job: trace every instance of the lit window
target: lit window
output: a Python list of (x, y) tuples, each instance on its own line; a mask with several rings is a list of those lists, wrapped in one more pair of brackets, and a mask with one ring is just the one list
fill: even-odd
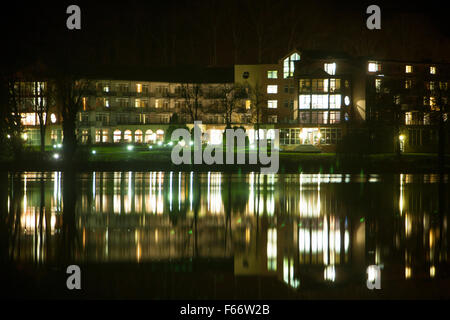
[(103, 90), (104, 88), (104, 92), (109, 92), (109, 86), (104, 86)]
[(430, 81), (429, 84), (429, 90), (434, 90), (435, 88), (435, 86), (434, 81)]
[(251, 107), (251, 100), (246, 100), (245, 104), (246, 108), (246, 109), (250, 109)]
[(277, 70), (270, 70), (269, 72), (268, 70), (268, 76), (267, 74), (268, 79), (277, 79)]
[(296, 53), (293, 54), (284, 60), (283, 65), (283, 77), (286, 78), (293, 77), (294, 73), (294, 62), (300, 60), (300, 55)]
[(300, 109), (310, 109), (311, 100), (311, 96), (309, 95), (300, 95), (299, 98)]
[(268, 85), (267, 88), (267, 93), (270, 94), (276, 94), (278, 91), (278, 86), (276, 85)]
[(410, 65), (406, 65), (405, 70), (406, 73), (412, 73), (412, 66)]
[(324, 69), (327, 73), (331, 75), (335, 75), (336, 71), (336, 63), (325, 63), (324, 65)]
[(330, 108), (334, 108), (336, 109), (341, 107), (341, 95), (337, 94), (339, 95), (330, 95)]
[(272, 108), (273, 109), (277, 108), (277, 100), (268, 100), (268, 108)]
[(137, 93), (142, 93), (142, 84), (136, 84), (137, 88)]
[(410, 80), (405, 80), (405, 89), (410, 89), (412, 84), (412, 81)]
[(105, 107), (110, 107), (109, 103), (109, 99), (105, 99)]
[(436, 74), (436, 67), (435, 66), (431, 66), (430, 69), (430, 74)]
[(328, 95), (312, 95), (312, 109), (328, 109)]
[(142, 143), (143, 139), (143, 133), (142, 131), (138, 129), (138, 130), (135, 131), (135, 142), (138, 143)]
[(121, 131), (119, 130), (115, 130), (113, 134), (113, 142), (116, 143), (120, 142), (121, 140)]
[(376, 72), (381, 70), (381, 65), (379, 63), (375, 62), (370, 62), (368, 65), (368, 71), (371, 72)]
[(86, 111), (86, 97), (83, 97), (82, 100), (83, 107), (83, 111)]
[(330, 92), (333, 92), (337, 90), (340, 90), (340, 79), (330, 79)]
[(380, 79), (375, 79), (375, 84), (376, 92), (380, 92), (381, 90), (381, 86), (382, 80)]
[(132, 134), (130, 130), (126, 130), (124, 133), (124, 141), (127, 142), (132, 142)]

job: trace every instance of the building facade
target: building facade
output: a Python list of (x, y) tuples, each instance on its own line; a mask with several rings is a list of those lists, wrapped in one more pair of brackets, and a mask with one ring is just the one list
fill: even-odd
[[(450, 71), (449, 65), (426, 62), (404, 62), (352, 57), (348, 55), (298, 51), (294, 50), (273, 64), (237, 65), (227, 69), (206, 69), (141, 71), (137, 74), (129, 73), (88, 76), (89, 88), (83, 93), (81, 110), (78, 114), (78, 138), (81, 143), (131, 143), (154, 144), (168, 139), (165, 135), (170, 125), (184, 124), (192, 128), (194, 121), (202, 121), (202, 130), (209, 133), (207, 138), (210, 143), (216, 144), (222, 142), (222, 134), (226, 126), (245, 128), (251, 143), (256, 139), (255, 130), (257, 125), (260, 129), (259, 137), (264, 138), (270, 129), (280, 129), (280, 148), (284, 150), (311, 151), (334, 151), (344, 136), (352, 134), (354, 128), (368, 127), (370, 139), (385, 135), (385, 150), (395, 149), (396, 140), (403, 152), (435, 152), (438, 138), (439, 124), (446, 123), (448, 115), (448, 86)], [(24, 137), (30, 145), (35, 145), (40, 143), (39, 119), (36, 108), (52, 101), (45, 97), (46, 82), (29, 82), (21, 83), (21, 110), (25, 133)], [(51, 104), (47, 116), (46, 144), (62, 144), (61, 117), (56, 106)], [(235, 101), (231, 116), (227, 118), (225, 104), (231, 89), (237, 87), (244, 88), (246, 94)]]

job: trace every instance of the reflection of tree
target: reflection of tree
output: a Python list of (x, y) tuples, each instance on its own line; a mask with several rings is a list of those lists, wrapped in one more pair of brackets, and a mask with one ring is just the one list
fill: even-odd
[(79, 240), (76, 225), (76, 204), (77, 194), (76, 171), (69, 169), (63, 172), (63, 208), (62, 219), (61, 236), (59, 244), (59, 253), (60, 263), (65, 263), (70, 262), (74, 259), (76, 251), (79, 246)]

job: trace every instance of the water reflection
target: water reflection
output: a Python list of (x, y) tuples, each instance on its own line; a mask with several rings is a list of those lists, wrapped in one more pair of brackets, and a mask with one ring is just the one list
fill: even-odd
[(404, 174), (395, 176), (332, 174), (236, 174), (180, 172), (97, 172), (76, 175), (72, 172), (28, 173), (3, 175), (6, 196), (0, 199), (7, 213), (2, 225), (8, 236), (7, 249), (9, 258), (15, 261), (38, 263), (52, 263), (63, 258), (75, 262), (130, 262), (134, 263), (196, 257), (225, 258), (234, 260), (234, 275), (273, 275), (293, 289), (319, 283), (334, 284), (365, 278), (367, 266), (378, 265), (392, 273), (396, 279), (437, 278), (447, 266), (448, 249), (447, 204), (449, 194), (446, 188), (448, 177), (436, 175), (412, 175)]

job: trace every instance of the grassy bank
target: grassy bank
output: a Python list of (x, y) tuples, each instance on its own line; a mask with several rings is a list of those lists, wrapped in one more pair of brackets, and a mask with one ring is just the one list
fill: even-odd
[[(399, 155), (393, 154), (343, 155), (332, 153), (315, 153), (279, 152), (279, 173), (292, 173), (305, 172), (316, 173), (320, 172), (325, 173), (434, 173), (439, 172), (437, 154), (417, 154), (410, 153)], [(235, 172), (260, 171), (260, 165), (174, 165), (171, 160), (171, 148), (155, 146), (151, 148), (144, 146), (134, 146), (122, 145), (120, 146), (99, 146), (80, 149), (76, 158), (71, 162), (70, 166), (81, 171), (126, 171), (130, 170), (149, 171), (216, 171)], [(63, 170), (69, 165), (61, 159), (62, 150), (57, 148), (48, 148), (45, 159), (35, 150), (30, 150), (18, 161), (7, 160), (0, 163), (2, 170), (26, 171), (35, 170)], [(444, 171), (450, 172), (450, 155), (446, 155)], [(246, 163), (250, 162), (246, 157)], [(250, 150), (251, 153), (257, 150)]]

